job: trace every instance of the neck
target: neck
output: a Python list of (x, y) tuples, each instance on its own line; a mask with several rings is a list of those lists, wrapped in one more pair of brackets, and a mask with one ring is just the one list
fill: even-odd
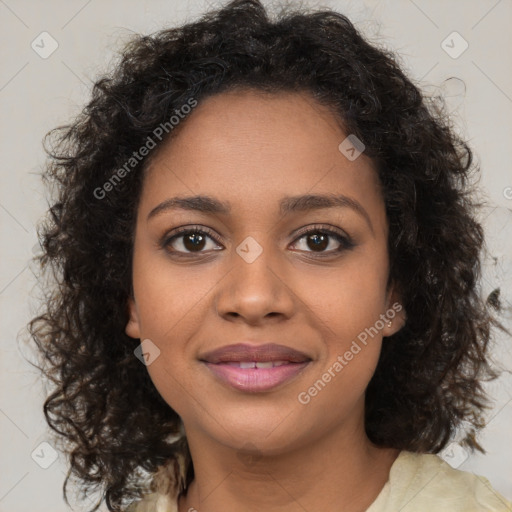
[(391, 466), (399, 454), (399, 450), (378, 447), (372, 444), (365, 435), (354, 436), (336, 432), (301, 447), (271, 456), (248, 450), (242, 452), (217, 444), (195, 432), (188, 435), (195, 476), (185, 494), (179, 497), (179, 512), (187, 512), (194, 509), (200, 512), (219, 512), (229, 510), (280, 512), (303, 512), (307, 510), (318, 510), (342, 512), (363, 512), (372, 504), (388, 479)]

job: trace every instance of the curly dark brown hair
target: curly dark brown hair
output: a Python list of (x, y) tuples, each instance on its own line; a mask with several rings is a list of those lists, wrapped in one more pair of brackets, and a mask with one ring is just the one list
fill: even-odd
[[(378, 445), (419, 452), (438, 453), (462, 424), (470, 425), (464, 443), (482, 451), (472, 433), (482, 427), (487, 400), (481, 382), (495, 375), (487, 358), (493, 325), (501, 326), (478, 291), (484, 235), (482, 227), (476, 220), (473, 176), (479, 174), (470, 149), (453, 131), (446, 116), (406, 77), (393, 54), (366, 41), (345, 16), (332, 11), (309, 12), (286, 7), (272, 20), (258, 0), (236, 0), (194, 22), (146, 36), (136, 36), (125, 47), (113, 71), (95, 82), (91, 100), (73, 123), (53, 130), (46, 137), (51, 143), (44, 179), (58, 191), (39, 230), (43, 253), (39, 257), (46, 295), (43, 312), (28, 324), (40, 356), (39, 365), (52, 386), (44, 405), (45, 417), (71, 460), (63, 492), (73, 476), (85, 491), (99, 490), (110, 511), (118, 511), (142, 495), (141, 476), (188, 453), (186, 438), (173, 442), (181, 427), (181, 419), (160, 396), (133, 350), (141, 343), (124, 334), (128, 318), (127, 299), (132, 294), (131, 264), (135, 219), (147, 156), (104, 194), (97, 193), (159, 126), (192, 97), (200, 102), (211, 95), (242, 88), (269, 92), (306, 92), (332, 110), (348, 132), (357, 136), (366, 146), (365, 153), (373, 160), (381, 181), (389, 225), (390, 281), (398, 285), (407, 317), (406, 325), (383, 345), (380, 360), (366, 393), (366, 429), (369, 439)], [(193, 466), (189, 464), (187, 486), (193, 477)]]

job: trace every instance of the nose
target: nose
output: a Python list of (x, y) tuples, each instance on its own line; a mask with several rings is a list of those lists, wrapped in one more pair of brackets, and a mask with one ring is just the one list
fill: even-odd
[(286, 271), (284, 264), (279, 264), (276, 258), (273, 258), (270, 250), (264, 249), (254, 261), (246, 259), (234, 250), (231, 259), (231, 270), (221, 282), (216, 299), (217, 314), (227, 320), (232, 321), (238, 320), (253, 325), (259, 325), (269, 321), (279, 322), (292, 317), (296, 307), (296, 301), (290, 281), (290, 273)]

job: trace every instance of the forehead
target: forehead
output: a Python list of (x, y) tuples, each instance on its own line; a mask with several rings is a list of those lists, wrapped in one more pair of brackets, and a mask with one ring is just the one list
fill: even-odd
[(326, 107), (318, 103), (307, 93), (288, 93), (270, 94), (253, 91), (237, 91), (212, 96), (201, 102), (181, 125), (175, 137), (159, 146), (146, 172), (141, 206), (145, 208), (146, 198), (152, 204), (165, 200), (171, 195), (194, 195), (203, 194), (218, 197), (236, 207), (243, 203), (248, 209), (257, 207), (270, 208), (284, 196), (320, 193), (342, 193), (356, 198), (380, 216), (384, 212), (378, 177), (371, 160), (363, 154), (351, 162), (338, 148), (347, 136), (338, 118)]

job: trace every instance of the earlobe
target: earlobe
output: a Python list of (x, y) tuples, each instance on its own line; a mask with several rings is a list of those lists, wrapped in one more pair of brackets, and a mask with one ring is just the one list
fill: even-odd
[(389, 319), (386, 324), (383, 330), (383, 337), (389, 337), (395, 334), (402, 329), (406, 322), (407, 317), (405, 310), (399, 301), (396, 301), (392, 303), (391, 307), (386, 310), (386, 315)]
[(383, 337), (390, 337), (402, 329), (406, 322), (407, 316), (402, 301), (401, 295), (398, 291), (394, 282), (388, 295), (386, 314), (387, 319), (386, 324), (383, 330)]
[(128, 299), (127, 305), (129, 313), (129, 319), (126, 325), (125, 329), (125, 333), (129, 336), (136, 339), (140, 339), (140, 328), (139, 317), (135, 301), (131, 296)]

